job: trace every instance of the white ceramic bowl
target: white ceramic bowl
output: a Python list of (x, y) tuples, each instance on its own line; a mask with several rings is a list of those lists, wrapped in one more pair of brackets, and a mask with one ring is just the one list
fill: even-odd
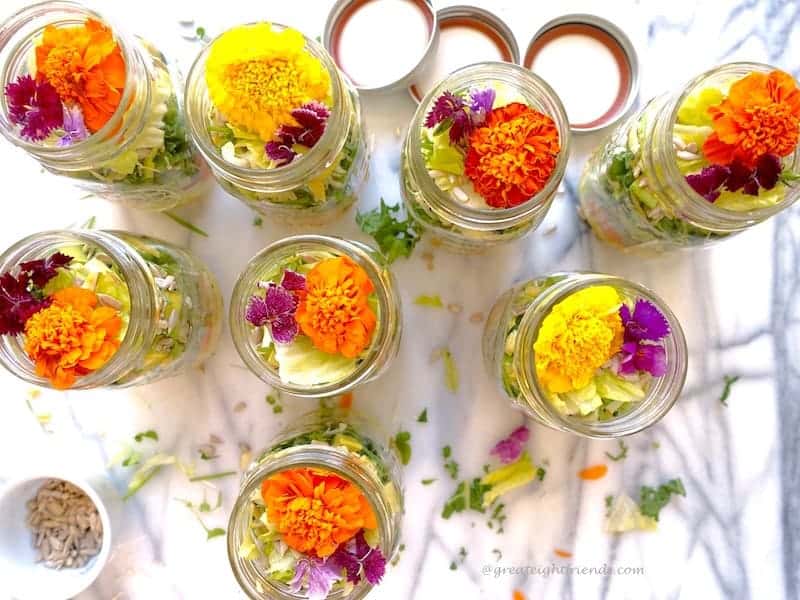
[[(79, 594), (93, 583), (106, 563), (111, 549), (111, 520), (105, 503), (96, 489), (85, 480), (55, 474), (44, 473), (12, 481), (0, 488), (0, 569), (3, 592), (9, 593), (12, 600), (65, 600)], [(37, 551), (32, 542), (32, 534), (26, 523), (28, 512), (26, 503), (35, 496), (40, 486), (50, 479), (65, 480), (83, 490), (96, 506), (103, 526), (103, 538), (100, 552), (81, 568), (65, 568), (60, 570), (49, 568), (37, 562)]]

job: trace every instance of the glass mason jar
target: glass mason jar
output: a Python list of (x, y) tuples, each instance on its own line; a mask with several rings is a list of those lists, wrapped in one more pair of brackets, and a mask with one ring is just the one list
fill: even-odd
[[(126, 387), (143, 384), (171, 376), (202, 363), (213, 354), (221, 331), (222, 319), (222, 299), (214, 277), (202, 263), (187, 251), (157, 239), (121, 231), (77, 230), (63, 230), (37, 233), (19, 241), (0, 256), (0, 273), (8, 273), (24, 262), (46, 258), (57, 252), (72, 257), (68, 282), (94, 292), (102, 304), (118, 310), (125, 325), (118, 349), (102, 366), (77, 378), (71, 389), (89, 389), (105, 387)], [(48, 379), (38, 375), (35, 366), (26, 352), (23, 335), (0, 335), (0, 363), (14, 375), (39, 386), (54, 387)], [(56, 279), (68, 275), (62, 272)]]
[[(642, 430), (654, 424), (668, 412), (678, 398), (685, 380), (687, 364), (687, 350), (684, 336), (678, 320), (662, 300), (645, 287), (614, 276), (588, 273), (557, 273), (519, 284), (500, 297), (491, 310), (485, 328), (482, 344), (484, 361), (491, 377), (495, 378), (515, 406), (542, 424), (554, 429), (594, 438), (609, 438), (626, 436)], [(624, 298), (640, 298), (652, 303), (664, 316), (669, 326), (669, 334), (663, 340), (667, 369), (663, 376), (653, 378), (639, 401), (601, 407), (619, 412), (610, 418), (588, 418), (558, 410), (541, 383), (536, 370), (534, 344), (538, 339), (543, 320), (550, 314), (553, 307), (574, 293), (593, 286), (611, 286)]]
[[(124, 83), (117, 107), (101, 127), (88, 135), (81, 115), (79, 124), (67, 125), (68, 105), (63, 103), (64, 123), (49, 133), (44, 140), (34, 141), (22, 134), (22, 128), (11, 119), (11, 99), (7, 92), (0, 95), (0, 132), (10, 141), (30, 154), (48, 171), (71, 178), (80, 188), (98, 196), (133, 207), (163, 211), (195, 197), (207, 189), (211, 181), (210, 172), (201, 158), (193, 149), (185, 129), (181, 91), (182, 81), (179, 73), (160, 51), (144, 39), (131, 36), (95, 12), (73, 2), (54, 1), (34, 4), (16, 13), (0, 26), (0, 87), (5, 90), (25, 74), (36, 78), (36, 48), (43, 43), (43, 32), (51, 25), (57, 32), (69, 27), (83, 26), (91, 19), (110, 29), (124, 62)], [(79, 116), (82, 110), (73, 105)]]
[[(212, 103), (206, 81), (206, 65), (213, 46), (220, 36), (206, 46), (196, 59), (187, 78), (186, 95), (187, 119), (190, 135), (210, 166), (220, 185), (229, 193), (260, 213), (286, 224), (320, 224), (330, 222), (341, 215), (355, 202), (359, 189), (366, 179), (368, 167), (368, 152), (357, 91), (342, 74), (324, 48), (317, 42), (304, 36), (306, 52), (320, 62), (329, 75), (331, 106), (323, 134), (313, 147), (284, 166), (273, 166), (264, 151), (265, 145), (258, 135), (239, 130), (232, 131), (221, 121), (223, 117)], [(281, 32), (291, 29), (283, 25), (271, 24), (272, 31)], [(241, 156), (253, 156), (258, 153), (257, 165)]]
[[(529, 70), (510, 63), (489, 62), (473, 65), (457, 70), (441, 82), (423, 98), (410, 124), (401, 152), (401, 190), (404, 202), (410, 216), (421, 226), (449, 248), (458, 251), (474, 252), (521, 237), (538, 226), (544, 218), (556, 194), (557, 189), (564, 176), (569, 154), (570, 135), (567, 117), (561, 101), (549, 85)], [(560, 147), (553, 171), (540, 191), (522, 203), (508, 208), (475, 208), (449, 191), (444, 191), (435, 178), (447, 178), (447, 173), (433, 173), (427, 168), (422, 150), (424, 122), (434, 103), (445, 91), (459, 94), (486, 87), (502, 86), (527, 105), (550, 117), (554, 122), (557, 129)]]
[[(309, 597), (305, 591), (291, 592), (288, 583), (294, 571), (292, 565), (282, 582), (271, 566), (269, 551), (263, 538), (266, 527), (261, 488), (263, 480), (289, 469), (308, 468), (336, 475), (355, 485), (367, 500), (376, 518), (377, 528), (370, 537), (370, 545), (380, 549), (388, 565), (397, 549), (400, 537), (403, 503), (399, 466), (393, 454), (380, 444), (365, 422), (340, 410), (315, 412), (305, 416), (281, 434), (253, 462), (245, 473), (230, 517), (227, 538), (228, 556), (235, 578), (248, 597), (254, 600), (300, 600)], [(363, 579), (359, 583), (335, 587), (327, 597), (331, 600), (356, 600), (366, 597), (374, 587)], [(381, 442), (388, 440), (387, 436), (381, 436)]]
[[(794, 203), (800, 196), (800, 188), (779, 182), (770, 194), (759, 193), (761, 197), (775, 198), (774, 193), (780, 194), (779, 201), (761, 201), (753, 196), (742, 196), (753, 201), (747, 206), (709, 201), (694, 190), (686, 180), (686, 174), (696, 172), (709, 163), (700, 155), (703, 141), (711, 130), (710, 116), (701, 128), (679, 122), (680, 111), (688, 99), (708, 89), (727, 90), (733, 82), (753, 73), (769, 73), (774, 67), (752, 63), (733, 63), (718, 67), (699, 76), (677, 91), (654, 98), (639, 112), (622, 123), (586, 163), (579, 185), (580, 212), (598, 238), (620, 249), (647, 252), (659, 252), (670, 249), (705, 245), (742, 231), (763, 221)], [(796, 148), (790, 155), (782, 158), (782, 167), (790, 173), (800, 170), (800, 149)]]
[[(293, 395), (308, 398), (321, 398), (343, 393), (382, 375), (399, 350), (402, 326), (399, 295), (394, 277), (387, 267), (378, 251), (359, 242), (321, 235), (301, 235), (284, 238), (270, 245), (253, 257), (239, 277), (232, 292), (229, 319), (234, 345), (248, 368), (271, 386)], [(336, 352), (321, 351), (301, 330), (291, 343), (275, 343), (273, 330), (265, 326), (255, 326), (246, 318), (252, 297), (263, 294), (274, 282), (279, 283), (287, 270), (307, 276), (311, 268), (322, 260), (343, 257), (370, 280), (372, 289), (366, 302), (374, 316), (374, 328), (369, 341), (356, 356), (346, 357)]]

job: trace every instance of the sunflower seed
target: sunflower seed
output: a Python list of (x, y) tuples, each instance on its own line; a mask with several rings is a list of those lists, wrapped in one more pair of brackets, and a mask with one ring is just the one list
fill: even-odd
[(117, 299), (107, 294), (99, 293), (97, 295), (99, 303), (104, 306), (112, 308), (119, 311), (123, 308), (122, 303)]
[(35, 497), (28, 501), (26, 505), (28, 509), (27, 523), (31, 530), (34, 545), (38, 551), (38, 561), (51, 568), (79, 568), (83, 566), (100, 551), (102, 544), (102, 525), (97, 508), (88, 496), (79, 488), (65, 481), (52, 479), (45, 482), (39, 489)]
[(693, 153), (686, 150), (679, 150), (676, 154), (679, 159), (687, 161), (693, 161), (702, 158), (698, 155)]

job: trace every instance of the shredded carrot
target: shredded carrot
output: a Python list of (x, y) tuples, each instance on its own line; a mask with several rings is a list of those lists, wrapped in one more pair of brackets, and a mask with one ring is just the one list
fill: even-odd
[(513, 595), (513, 600), (526, 600), (526, 596), (522, 592), (518, 590), (514, 590)]
[(603, 478), (607, 474), (608, 470), (607, 466), (603, 464), (594, 465), (581, 470), (578, 474), (581, 479), (588, 480), (595, 480)]
[(572, 553), (561, 549), (556, 548), (555, 550), (554, 548), (554, 554), (560, 557), (565, 558), (570, 558), (574, 555)]
[(340, 404), (340, 408), (347, 409), (351, 408), (353, 403), (353, 392), (347, 392), (341, 396), (339, 404)]

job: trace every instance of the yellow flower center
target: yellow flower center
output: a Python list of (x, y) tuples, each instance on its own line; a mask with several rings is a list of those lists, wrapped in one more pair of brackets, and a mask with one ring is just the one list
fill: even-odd
[(330, 76), (324, 65), (305, 48), (305, 40), (299, 32), (289, 29), (277, 32), (267, 22), (255, 25), (238, 27), (230, 30), (213, 42), (206, 65), (206, 80), (211, 100), (217, 109), (232, 125), (258, 134), (263, 141), (271, 141), (280, 125), (297, 125), (290, 112), (310, 101), (329, 102)]
[(563, 393), (579, 389), (588, 385), (598, 369), (621, 349), (624, 329), (618, 312), (621, 300), (616, 290), (609, 286), (593, 286), (574, 293), (555, 306), (542, 322), (534, 347), (536, 373), (541, 382), (551, 393)]

